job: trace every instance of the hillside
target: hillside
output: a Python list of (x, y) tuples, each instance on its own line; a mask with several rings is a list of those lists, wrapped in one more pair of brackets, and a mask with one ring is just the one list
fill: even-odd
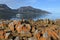
[(26, 6), (24, 7), (20, 7), (18, 10), (19, 13), (22, 14), (21, 19), (22, 17), (26, 19), (39, 17), (40, 16), (42, 16), (49, 13), (49, 12), (41, 10), (42, 9), (37, 9), (30, 6)]
[(15, 14), (12, 10), (12, 9), (8, 7), (8, 6), (4, 4), (0, 4), (0, 19), (9, 19), (10, 18)]

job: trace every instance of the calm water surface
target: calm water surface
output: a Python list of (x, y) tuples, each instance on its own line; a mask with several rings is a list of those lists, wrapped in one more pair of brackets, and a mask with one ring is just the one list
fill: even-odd
[[(33, 17), (34, 20), (43, 19), (52, 19), (50, 20), (60, 19), (60, 13), (50, 13), (52, 14), (48, 14), (46, 15), (41, 17), (41, 16), (34, 19)], [(12, 18), (14, 21), (15, 19), (18, 20), (18, 18)]]
[(47, 18), (48, 19), (55, 20), (56, 19), (60, 19), (60, 13), (51, 13), (53, 14), (49, 14), (44, 17), (43, 18), (43, 19)]

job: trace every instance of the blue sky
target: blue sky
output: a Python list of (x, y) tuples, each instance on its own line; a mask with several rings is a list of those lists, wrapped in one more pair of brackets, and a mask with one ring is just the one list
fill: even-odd
[(0, 4), (5, 4), (9, 6), (10, 8), (15, 9), (16, 9), (22, 6), (32, 6), (32, 7), (44, 10), (52, 12), (56, 12), (60, 13), (60, 0), (0, 0)]

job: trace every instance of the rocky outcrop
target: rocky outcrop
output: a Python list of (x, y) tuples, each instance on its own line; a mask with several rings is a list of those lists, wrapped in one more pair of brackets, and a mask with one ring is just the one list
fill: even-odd
[[(34, 20), (24, 20), (24, 19), (23, 20), (8, 20), (8, 21), (7, 20), (1, 20), (2, 23), (0, 23), (1, 26), (0, 26), (0, 38), (2, 40), (5, 39), (5, 40), (60, 40), (60, 25), (56, 24), (57, 21), (56, 20), (54, 21), (53, 20), (45, 19), (45, 20), (42, 19), (42, 20), (37, 20), (37, 21), (34, 21)], [(8, 24), (5, 23), (8, 22)], [(32, 25), (31, 22), (32, 22)], [(28, 22), (30, 22), (28, 23)], [(8, 21), (9, 21), (9, 22)], [(55, 21), (56, 21), (56, 22)], [(3, 28), (2, 28), (3, 27)]]

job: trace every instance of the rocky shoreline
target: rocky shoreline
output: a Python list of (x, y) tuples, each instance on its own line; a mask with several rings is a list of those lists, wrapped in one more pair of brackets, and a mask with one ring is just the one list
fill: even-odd
[(36, 21), (32, 20), (27, 20), (21, 19), (23, 20), (0, 20), (0, 40), (60, 40), (60, 19), (55, 20), (43, 19), (45, 20), (41, 19)]

